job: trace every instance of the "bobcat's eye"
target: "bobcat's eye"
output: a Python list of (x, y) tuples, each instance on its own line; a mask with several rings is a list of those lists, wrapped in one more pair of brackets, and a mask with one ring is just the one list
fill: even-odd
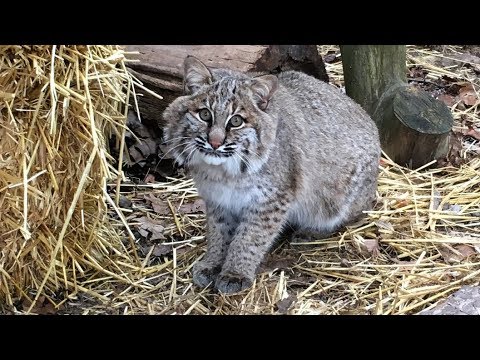
[(204, 108), (205, 109), (201, 109), (199, 112), (200, 119), (206, 122), (211, 122), (212, 118), (211, 112), (208, 109)]
[(235, 115), (231, 117), (229, 121), (230, 126), (234, 128), (239, 127), (244, 124), (244, 119), (239, 115)]

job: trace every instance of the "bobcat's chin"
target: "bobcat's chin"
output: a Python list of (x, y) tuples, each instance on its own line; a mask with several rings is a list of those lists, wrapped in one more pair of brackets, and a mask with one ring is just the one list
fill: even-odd
[(228, 159), (227, 157), (218, 156), (207, 154), (202, 154), (200, 157), (201, 160), (207, 164), (210, 165), (216, 166), (221, 165), (226, 163)]

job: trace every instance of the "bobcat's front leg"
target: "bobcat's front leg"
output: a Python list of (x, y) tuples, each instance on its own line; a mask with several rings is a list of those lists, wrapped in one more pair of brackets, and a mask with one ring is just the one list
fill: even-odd
[(210, 209), (207, 205), (207, 231), (206, 235), (207, 243), (207, 250), (202, 260), (196, 262), (193, 267), (193, 282), (200, 287), (205, 287), (214, 282), (221, 269), (225, 259), (229, 244), (235, 232), (238, 221), (234, 216), (218, 208)]
[(279, 198), (281, 199), (270, 200), (265, 203), (257, 205), (259, 208), (245, 209), (242, 221), (238, 226), (232, 241), (228, 249), (227, 255), (224, 263), (221, 272), (216, 279), (215, 287), (221, 292), (226, 293), (234, 293), (250, 287), (253, 283), (255, 276), (256, 270), (278, 235), (281, 233), (282, 228), (287, 221), (287, 211), (289, 202), (286, 195)]

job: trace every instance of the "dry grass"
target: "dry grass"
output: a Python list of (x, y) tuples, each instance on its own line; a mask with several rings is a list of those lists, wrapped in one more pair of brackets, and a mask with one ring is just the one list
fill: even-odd
[(480, 158), (459, 169), (449, 168), (415, 172), (402, 168), (385, 158), (380, 172), (377, 205), (364, 221), (330, 238), (320, 241), (296, 245), (284, 243), (269, 256), (253, 288), (241, 294), (227, 296), (216, 294), (209, 290), (200, 291), (191, 286), (191, 265), (204, 252), (203, 231), (204, 216), (197, 214), (182, 214), (178, 211), (183, 202), (195, 196), (192, 181), (187, 179), (174, 179), (167, 183), (138, 187), (134, 196), (124, 193), (140, 204), (146, 195), (169, 199), (176, 210), (174, 215), (159, 215), (147, 207), (136, 206), (143, 215), (165, 225), (165, 235), (178, 235), (181, 230), (186, 240), (172, 244), (173, 254), (162, 257), (147, 256), (144, 284), (149, 284), (150, 292), (136, 294), (128, 293), (115, 299), (125, 312), (132, 313), (263, 314), (286, 311), (297, 314), (312, 313), (332, 314), (343, 313), (363, 313), (396, 314), (413, 313), (428, 307), (457, 289), (463, 284), (477, 282), (480, 277), (480, 233), (478, 229), (480, 210)]
[[(141, 186), (122, 179), (122, 194), (133, 201), (132, 209), (118, 210), (120, 215), (105, 221), (105, 202), (115, 202), (105, 193), (104, 188), (117, 188), (116, 171), (99, 154), (101, 148), (94, 145), (92, 133), (98, 133), (98, 144), (103, 144), (103, 130), (122, 132), (123, 127), (101, 116), (94, 116), (95, 124), (90, 124), (87, 109), (102, 109), (102, 99), (88, 107), (70, 95), (70, 126), (57, 121), (56, 132), (50, 134), (49, 101), (32, 101), (26, 109), (35, 110), (35, 104), (42, 103), (42, 116), (34, 127), (29, 117), (17, 122), (19, 129), (13, 129), (9, 112), (2, 107), (0, 161), (10, 160), (13, 179), (6, 181), (3, 172), (0, 178), (0, 215), (11, 214), (9, 233), (1, 228), (0, 246), (2, 250), (0, 295), (5, 295), (10, 306), (15, 307), (15, 301), (20, 295), (31, 300), (44, 281), (42, 295), (63, 312), (141, 314), (269, 314), (273, 313), (314, 314), (364, 313), (375, 314), (411, 314), (432, 306), (465, 284), (479, 283), (480, 277), (480, 161), (477, 150), (466, 142), (461, 155), (471, 160), (460, 168), (424, 169), (413, 171), (398, 166), (385, 157), (382, 161), (376, 206), (363, 221), (323, 241), (297, 245), (283, 243), (267, 258), (253, 287), (239, 294), (227, 296), (192, 287), (191, 266), (205, 252), (204, 215), (180, 211), (183, 204), (194, 201), (197, 195), (191, 179), (171, 179), (167, 182)], [(129, 242), (125, 222), (134, 230), (142, 217), (159, 227), (165, 240), (143, 247), (136, 259)], [(418, 48), (408, 47), (408, 65), (427, 63)], [(337, 85), (342, 83), (341, 63), (327, 64), (330, 77)], [(169, 212), (155, 212), (147, 199), (153, 196), (168, 204)], [(460, 64), (458, 68), (445, 70), (463, 82), (470, 75)], [(1, 93), (2, 105), (14, 109), (23, 108), (17, 97), (6, 100)], [(476, 106), (463, 111), (479, 126), (478, 110)], [(50, 98), (48, 79), (42, 79), (43, 99)], [(85, 173), (84, 191), (75, 203), (75, 194)], [(118, 99), (110, 94), (119, 107), (118, 116), (122, 116), (124, 98)], [(114, 66), (113, 77), (127, 81), (123, 72)], [(27, 226), (23, 218), (25, 191), (27, 199)], [(459, 110), (453, 107), (457, 127), (461, 126)], [(67, 226), (63, 225), (70, 208), (75, 209)], [(155, 250), (161, 245), (172, 248), (158, 255)], [(7, 93), (15, 93), (26, 87), (12, 86)], [(89, 92), (99, 92), (93, 80), (89, 85)], [(97, 70), (90, 65), (89, 72), (96, 74), (102, 62), (96, 62)], [(60, 193), (54, 187), (49, 165), (52, 169)], [(30, 131), (46, 135), (21, 137)], [(87, 171), (89, 157), (93, 158), (92, 171)], [(6, 142), (10, 147), (10, 158), (5, 156)], [(446, 56), (428, 51), (425, 56)], [(77, 58), (91, 58), (87, 51)], [(42, 69), (48, 72), (49, 66), (46, 59)], [(67, 137), (66, 129), (79, 136)], [(63, 297), (57, 291), (68, 288)], [(25, 312), (17, 305), (13, 312)], [(122, 83), (117, 90), (130, 87)]]
[(130, 94), (131, 80), (125, 68), (123, 51), (116, 46), (0, 46), (0, 223), (0, 298), (8, 307), (19, 306), (27, 312), (32, 311), (41, 295), (41, 301), (58, 305), (58, 299), (63, 297), (65, 301), (79, 292), (88, 291), (84, 286), (84, 281), (108, 274), (125, 281), (130, 281), (125, 273), (128, 266), (121, 265), (119, 259), (129, 264), (137, 261), (134, 254), (121, 243), (118, 230), (108, 222), (106, 199), (111, 199), (105, 192), (107, 179), (117, 178), (119, 171), (111, 166), (112, 159), (106, 150), (107, 141), (112, 134), (121, 139), (125, 131), (126, 100)]

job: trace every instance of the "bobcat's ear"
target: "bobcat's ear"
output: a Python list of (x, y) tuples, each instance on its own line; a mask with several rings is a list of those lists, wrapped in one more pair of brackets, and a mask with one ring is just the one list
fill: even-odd
[(193, 56), (189, 55), (184, 61), (184, 93), (189, 94), (195, 93), (198, 89), (204, 85), (211, 84), (212, 82), (212, 75), (208, 69), (200, 60)]
[(266, 110), (268, 104), (274, 93), (278, 87), (278, 78), (274, 75), (263, 75), (265, 76), (260, 76), (253, 79), (252, 83), (251, 88), (257, 98), (259, 108), (262, 110)]

